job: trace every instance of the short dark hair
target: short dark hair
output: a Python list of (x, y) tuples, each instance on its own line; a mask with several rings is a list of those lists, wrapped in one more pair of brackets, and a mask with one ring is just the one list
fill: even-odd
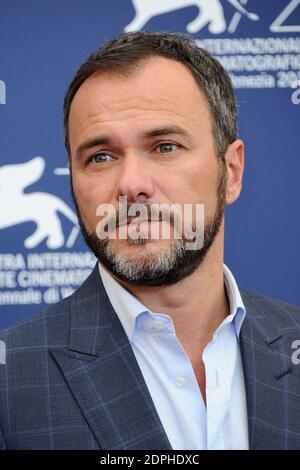
[(90, 77), (93, 73), (101, 71), (129, 72), (131, 66), (146, 58), (157, 55), (178, 61), (186, 66), (192, 73), (197, 82), (202, 93), (209, 105), (213, 122), (213, 134), (217, 156), (223, 161), (228, 145), (237, 139), (237, 103), (230, 77), (221, 64), (208, 53), (205, 49), (198, 47), (196, 42), (188, 36), (182, 34), (165, 32), (130, 32), (122, 35), (118, 38), (107, 41), (94, 52), (79, 68), (67, 91), (64, 102), (64, 122), (65, 146), (70, 156), (70, 150), (68, 125), (71, 103), (76, 93), (85, 80)]

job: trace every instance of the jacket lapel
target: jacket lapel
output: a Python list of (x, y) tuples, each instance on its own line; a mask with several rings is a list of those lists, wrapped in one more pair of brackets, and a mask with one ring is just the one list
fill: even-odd
[(59, 366), (82, 412), (90, 426), (99, 444), (100, 448), (109, 450), (122, 449), (169, 450), (171, 446), (166, 435), (129, 342), (120, 322), (109, 301), (96, 266), (92, 274), (82, 286), (72, 297), (70, 317), (70, 340), (68, 349), (53, 349), (51, 353)]
[(269, 304), (245, 291), (241, 291), (247, 313), (241, 331), (240, 339), (246, 390), (248, 414), (249, 436), (249, 443), (250, 449), (283, 449), (287, 447), (287, 422), (288, 417), (287, 406), (287, 395), (289, 374), (293, 371), (288, 351), (284, 346), (284, 339), (276, 326), (276, 307), (272, 311)]

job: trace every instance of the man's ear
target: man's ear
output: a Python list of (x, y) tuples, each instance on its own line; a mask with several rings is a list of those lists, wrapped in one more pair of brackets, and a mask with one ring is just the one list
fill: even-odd
[(242, 181), (244, 169), (244, 144), (242, 140), (238, 139), (228, 146), (225, 156), (225, 159), (227, 171), (227, 180), (226, 201), (226, 205), (230, 205), (238, 199), (241, 192), (242, 186)]

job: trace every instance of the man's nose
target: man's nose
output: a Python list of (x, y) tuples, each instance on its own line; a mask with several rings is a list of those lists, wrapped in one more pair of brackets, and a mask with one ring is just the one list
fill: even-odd
[(119, 200), (120, 196), (127, 196), (127, 201), (132, 203), (146, 201), (152, 197), (154, 189), (153, 182), (153, 173), (151, 170), (151, 165), (144, 156), (136, 152), (132, 152), (124, 156), (120, 169), (119, 177), (117, 183), (116, 199)]

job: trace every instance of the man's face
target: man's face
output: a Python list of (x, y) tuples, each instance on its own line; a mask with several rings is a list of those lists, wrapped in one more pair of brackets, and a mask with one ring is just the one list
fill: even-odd
[[(128, 282), (144, 285), (158, 285), (171, 284), (194, 271), (203, 260), (209, 248), (214, 241), (221, 223), (224, 201), (224, 191), (225, 169), (216, 157), (212, 129), (212, 121), (209, 109), (190, 71), (180, 63), (158, 56), (143, 61), (132, 74), (126, 77), (112, 72), (95, 74), (85, 81), (76, 94), (72, 103), (69, 120), (69, 129), (71, 156), (71, 171), (74, 196), (84, 234), (88, 243), (102, 263), (118, 277)], [(186, 252), (182, 240), (175, 240), (171, 230), (171, 239), (148, 239), (142, 243), (132, 243), (130, 239), (102, 241), (96, 238), (96, 228), (99, 218), (96, 214), (97, 207), (102, 204), (111, 204), (118, 210), (120, 196), (126, 196), (128, 203), (163, 204), (204, 204), (206, 227), (206, 242), (203, 248), (197, 252)], [(151, 222), (146, 226), (151, 229)]]

